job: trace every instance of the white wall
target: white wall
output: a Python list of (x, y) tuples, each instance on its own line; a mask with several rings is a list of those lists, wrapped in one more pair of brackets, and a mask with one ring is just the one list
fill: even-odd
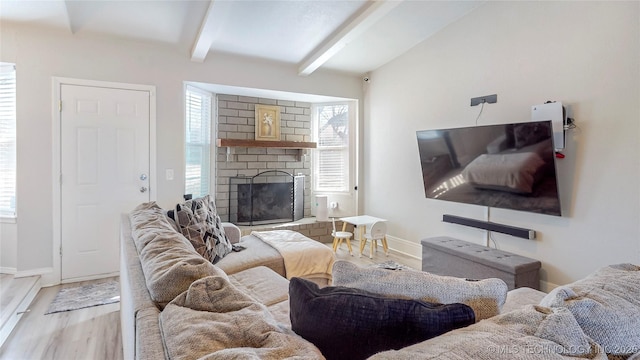
[[(67, 31), (27, 27), (3, 22), (0, 29), (0, 61), (17, 63), (17, 99), (18, 183), (17, 264), (18, 272), (49, 268), (53, 265), (52, 172), (52, 76), (152, 85), (157, 87), (157, 155), (158, 203), (164, 207), (171, 206), (181, 199), (183, 191), (183, 81), (195, 81), (227, 85), (361, 99), (362, 91), (360, 79), (335, 73), (319, 71), (308, 77), (298, 77), (295, 66), (263, 61), (237, 58), (218, 54), (210, 55), (203, 64), (190, 62), (188, 50), (163, 44), (152, 44), (79, 34), (71, 35)], [(163, 176), (167, 167), (175, 170), (175, 181), (166, 181)]]
[(4, 222), (0, 219), (0, 273), (14, 274), (17, 270), (17, 224), (10, 222)]
[(567, 105), (579, 128), (569, 132), (565, 158), (558, 162), (563, 218), (491, 208), (491, 221), (534, 229), (539, 236), (533, 241), (497, 234), (493, 235), (500, 248), (541, 260), (543, 285), (561, 284), (576, 280), (607, 264), (625, 262), (640, 264), (640, 25), (639, 2), (488, 2), (394, 61), (373, 72), (365, 97), (364, 144), (364, 212), (389, 219), (390, 236), (416, 244), (423, 238), (444, 235), (484, 244), (486, 234), (480, 230), (442, 223), (442, 214), (447, 213), (484, 220), (486, 208), (425, 199), (415, 132), (419, 130), (473, 125), (480, 107), (469, 107), (470, 98), (497, 93), (498, 103), (485, 106), (479, 124), (529, 121), (531, 105), (557, 99)]

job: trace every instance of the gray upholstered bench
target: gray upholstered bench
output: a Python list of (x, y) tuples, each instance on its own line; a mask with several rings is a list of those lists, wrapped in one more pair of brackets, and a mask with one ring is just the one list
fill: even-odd
[(528, 287), (539, 290), (539, 270), (542, 266), (540, 261), (495, 249), (448, 237), (435, 237), (422, 240), (422, 270), (433, 274), (468, 278), (475, 279), (499, 278), (505, 281), (510, 290), (521, 287)]

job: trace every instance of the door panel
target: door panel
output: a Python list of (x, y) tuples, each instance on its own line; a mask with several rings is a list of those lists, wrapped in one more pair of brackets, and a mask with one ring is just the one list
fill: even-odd
[[(138, 204), (149, 200), (149, 191), (140, 192), (140, 188), (149, 188), (149, 126), (150, 122), (149, 103), (149, 92), (142, 91), (62, 84), (60, 89), (62, 105), (61, 120), (61, 164), (62, 174), (61, 197), (61, 242), (62, 246), (61, 275), (63, 280), (92, 277), (117, 273), (119, 266), (119, 214), (130, 211)], [(145, 174), (144, 180), (140, 177)]]

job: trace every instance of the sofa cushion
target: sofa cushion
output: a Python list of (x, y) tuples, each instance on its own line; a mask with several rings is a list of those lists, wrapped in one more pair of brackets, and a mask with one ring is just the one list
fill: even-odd
[(192, 282), (201, 278), (214, 275), (227, 276), (224, 272), (199, 255), (187, 239), (182, 235), (174, 231), (164, 215), (163, 210), (155, 204), (144, 203), (140, 205), (129, 214), (132, 226), (132, 235), (137, 246), (141, 264), (145, 279), (146, 285), (152, 300), (161, 308), (187, 289)]
[[(161, 333), (158, 322), (160, 310), (155, 307), (151, 308), (146, 308), (139, 311), (135, 314), (135, 359), (164, 359), (164, 349), (162, 341)], [(125, 360), (131, 357), (125, 356)]]
[(452, 331), (435, 338), (395, 351), (388, 351), (372, 356), (370, 360), (451, 359), (498, 360), (524, 360), (539, 359), (550, 360), (586, 359), (607, 360), (604, 350), (584, 333), (570, 312), (563, 308), (552, 309), (531, 305), (525, 308), (500, 315), (477, 323), (470, 326)]
[(267, 306), (267, 307), (274, 318), (280, 325), (285, 327), (291, 330), (290, 309), (290, 305), (288, 300), (271, 305)]
[(602, 346), (608, 354), (617, 355), (630, 355), (640, 351), (640, 266), (628, 264), (619, 264), (602, 268), (585, 278), (570, 284), (556, 288), (552, 291), (539, 303), (543, 306), (567, 308), (575, 317), (585, 333)]
[(198, 253), (211, 262), (215, 263), (232, 251), (232, 246), (225, 234), (220, 217), (218, 215), (213, 202), (207, 194), (205, 197), (185, 201), (183, 204), (177, 204), (174, 212), (169, 211), (167, 215), (174, 220), (181, 233), (189, 240)]
[(260, 266), (239, 272), (229, 276), (230, 282), (237, 288), (244, 293), (250, 296), (258, 302), (267, 306), (288, 300), (288, 293), (289, 281), (267, 267)]
[(159, 317), (167, 359), (196, 359), (200, 358), (217, 359), (322, 359), (322, 355), (315, 346), (282, 326), (275, 320), (264, 305), (260, 304), (250, 297), (237, 289), (225, 277), (211, 276), (194, 282), (187, 290), (167, 305)]
[(418, 299), (429, 302), (448, 304), (455, 303), (462, 303), (468, 305), (474, 310), (477, 321), (497, 315), (505, 302), (508, 288), (505, 282), (499, 279), (488, 279), (476, 281), (446, 276), (441, 276), (419, 271), (407, 270), (395, 271), (372, 267), (362, 268), (346, 261), (337, 261), (333, 268), (333, 285), (350, 287), (369, 291), (377, 294)]
[(541, 291), (526, 287), (521, 287), (516, 289), (510, 290), (507, 294), (507, 298), (505, 303), (501, 310), (501, 313), (505, 313), (523, 308), (528, 305), (538, 305), (541, 300), (548, 294)]
[(295, 332), (316, 345), (327, 359), (364, 359), (380, 351), (400, 348), (444, 333), (448, 331), (474, 323), (475, 319), (473, 309), (463, 304), (433, 304), (418, 300), (389, 298), (362, 290), (343, 287), (331, 287), (319, 288), (315, 283), (299, 278), (291, 278), (289, 292), (291, 328)]
[(154, 239), (155, 239), (158, 232), (165, 234), (170, 234), (175, 232), (173, 226), (169, 224), (166, 217), (158, 215), (164, 213), (162, 209), (158, 206), (156, 202), (152, 201), (152, 202), (143, 203), (139, 205), (130, 212), (129, 217), (131, 229), (131, 236), (132, 236), (138, 253), (141, 253), (145, 246)]
[(252, 235), (248, 235), (242, 237), (238, 244), (244, 247), (244, 250), (237, 252), (232, 252), (215, 264), (230, 275), (238, 272), (244, 270), (258, 266), (264, 266), (268, 267), (284, 277), (286, 274), (283, 258), (277, 250), (256, 237)]

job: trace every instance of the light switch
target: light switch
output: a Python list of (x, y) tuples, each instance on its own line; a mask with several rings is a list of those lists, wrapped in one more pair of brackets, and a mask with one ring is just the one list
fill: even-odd
[(167, 181), (171, 181), (174, 180), (174, 170), (172, 169), (166, 169), (166, 179)]

